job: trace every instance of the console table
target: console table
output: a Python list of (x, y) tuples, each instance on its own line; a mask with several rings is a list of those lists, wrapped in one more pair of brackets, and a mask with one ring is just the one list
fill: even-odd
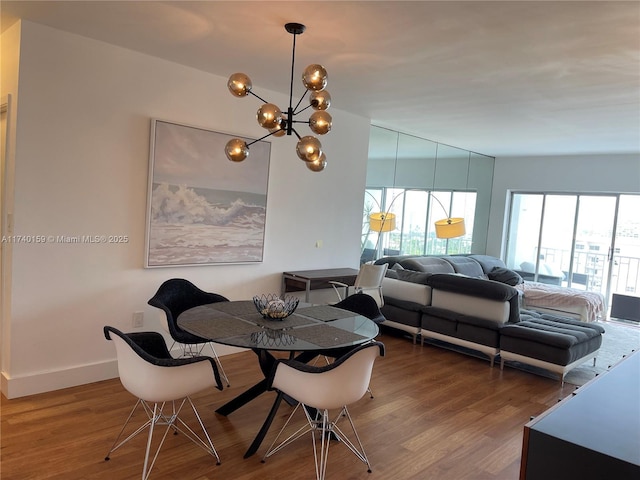
[(640, 478), (640, 351), (636, 351), (609, 370), (578, 389), (573, 394), (525, 425), (520, 480), (547, 480), (551, 478), (578, 478), (582, 480)]
[(329, 269), (307, 270), (299, 271), (283, 272), (281, 292), (283, 296), (286, 292), (305, 291), (305, 302), (309, 303), (309, 296), (310, 290), (328, 288), (332, 288), (330, 281), (337, 281), (349, 285), (353, 285), (360, 270), (352, 268), (333, 268)]

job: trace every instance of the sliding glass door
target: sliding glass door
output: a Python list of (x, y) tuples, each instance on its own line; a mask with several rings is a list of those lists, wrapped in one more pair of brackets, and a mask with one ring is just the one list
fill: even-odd
[(611, 272), (609, 279), (611, 293), (621, 295), (640, 296), (640, 195), (620, 195), (619, 200), (617, 218), (613, 248), (610, 252)]
[(603, 194), (512, 193), (506, 256), (507, 265), (521, 274), (525, 280), (536, 281), (603, 293), (608, 300), (613, 293), (640, 294), (640, 217), (637, 213), (640, 209), (640, 195)]

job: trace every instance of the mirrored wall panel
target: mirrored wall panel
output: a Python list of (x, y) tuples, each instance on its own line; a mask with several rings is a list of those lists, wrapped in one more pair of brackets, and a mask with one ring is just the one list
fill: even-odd
[[(371, 129), (367, 173), (367, 187), (364, 200), (361, 261), (368, 261), (385, 255), (408, 254), (434, 254), (485, 253), (488, 233), (489, 212), (495, 158), (373, 125)], [(435, 221), (463, 217), (466, 230), (464, 234), (453, 238), (439, 238), (436, 234)], [(378, 213), (378, 221), (371, 224), (370, 219), (371, 215)]]

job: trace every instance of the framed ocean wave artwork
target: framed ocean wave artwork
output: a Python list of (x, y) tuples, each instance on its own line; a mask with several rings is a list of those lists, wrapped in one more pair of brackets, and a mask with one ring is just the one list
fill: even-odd
[[(251, 145), (250, 155), (241, 163), (231, 162), (225, 156), (225, 144), (234, 136), (201, 128), (153, 119), (151, 125), (145, 263), (145, 268), (160, 267), (263, 262), (268, 180), (271, 143), (261, 140)], [(254, 139), (244, 138), (248, 142)]]

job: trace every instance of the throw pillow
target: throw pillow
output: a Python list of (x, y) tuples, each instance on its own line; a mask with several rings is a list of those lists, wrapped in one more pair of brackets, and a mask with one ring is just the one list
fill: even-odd
[(514, 286), (519, 284), (524, 283), (523, 278), (516, 272), (507, 268), (501, 267), (494, 267), (488, 274), (489, 279), (492, 280), (507, 284), (507, 285)]
[(404, 269), (406, 270), (401, 270), (397, 271), (398, 279), (401, 280), (413, 283), (422, 284), (426, 285), (426, 280), (432, 275), (431, 273), (419, 272), (414, 271)]
[(396, 271), (392, 269), (387, 269), (387, 271), (385, 273), (385, 277), (387, 278), (398, 279), (398, 276)]

